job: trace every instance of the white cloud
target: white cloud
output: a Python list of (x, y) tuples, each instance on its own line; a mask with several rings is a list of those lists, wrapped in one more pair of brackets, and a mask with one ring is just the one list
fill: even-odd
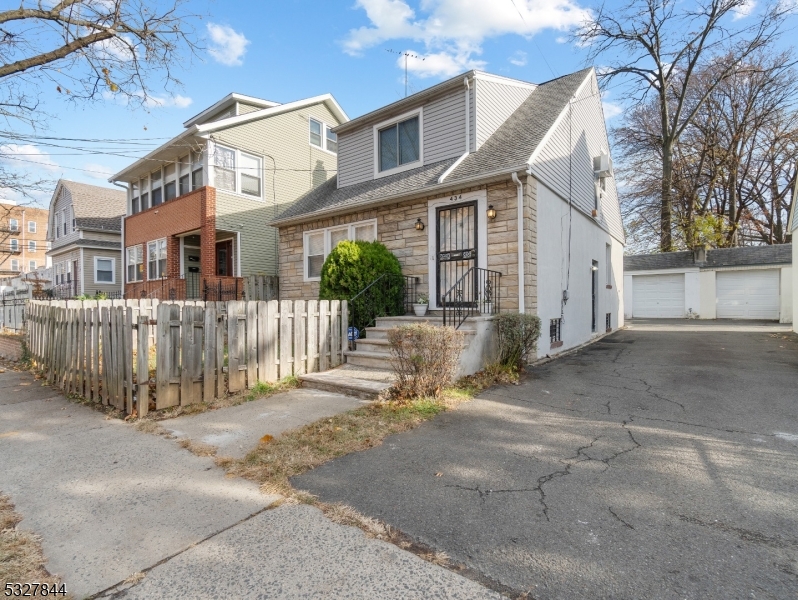
[(753, 11), (756, 7), (756, 0), (748, 0), (747, 2), (732, 9), (732, 11), (734, 14), (733, 19), (736, 20), (742, 19), (749, 16)]
[(454, 65), (466, 66), (475, 62), (484, 65), (484, 61), (477, 61), (472, 57), (481, 53), (483, 43), (486, 39), (508, 34), (520, 35), (528, 38), (546, 29), (566, 31), (584, 22), (590, 13), (577, 4), (578, 0), (515, 0), (515, 2), (490, 0), (421, 0), (418, 13), (404, 0), (356, 0), (356, 6), (364, 10), (371, 24), (350, 31), (343, 42), (344, 51), (351, 55), (359, 55), (367, 49), (391, 40), (408, 39), (424, 44), (428, 57), (434, 57), (439, 68), (431, 68), (426, 65), (416, 66), (422, 73), (446, 75), (453, 74), (450, 68)]
[(605, 120), (609, 120), (621, 114), (625, 110), (620, 104), (608, 101), (607, 99), (610, 94), (607, 92), (602, 92), (601, 95), (603, 111)]
[(510, 63), (516, 66), (525, 66), (527, 63), (527, 53), (522, 50), (517, 51), (508, 59)]
[(208, 52), (216, 61), (224, 65), (231, 66), (239, 66), (243, 64), (243, 58), (250, 42), (243, 33), (237, 32), (229, 26), (212, 23), (208, 23), (207, 28), (211, 42)]
[(170, 107), (185, 108), (191, 105), (193, 102), (192, 98), (177, 94), (169, 97), (148, 96), (144, 103), (147, 107)]
[(0, 161), (10, 166), (20, 169), (29, 169), (37, 166), (51, 172), (61, 171), (61, 167), (53, 161), (49, 154), (30, 144), (16, 145), (18, 144), (8, 144), (0, 146)]
[[(434, 77), (450, 77), (468, 70), (485, 68), (485, 62), (471, 58), (470, 53), (454, 53), (441, 52), (423, 55), (423, 60), (409, 57), (407, 67), (409, 72), (421, 78)], [(404, 70), (404, 56), (399, 56), (397, 60), (397, 66)], [(413, 51), (407, 51), (412, 55), (422, 56)]]
[(109, 167), (96, 163), (86, 163), (82, 168), (88, 177), (105, 181), (107, 181), (110, 176), (114, 174), (114, 171)]

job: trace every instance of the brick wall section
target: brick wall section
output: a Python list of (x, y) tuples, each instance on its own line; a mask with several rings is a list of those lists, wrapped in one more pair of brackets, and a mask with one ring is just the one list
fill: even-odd
[[(420, 292), (429, 293), (428, 269), (428, 242), (430, 229), (435, 223), (428, 223), (427, 205), (429, 201), (486, 188), (488, 204), (492, 204), (497, 211), (497, 218), (488, 224), (487, 236), (488, 246), (488, 268), (501, 272), (501, 309), (506, 310), (518, 310), (517, 229), (517, 187), (510, 179), (498, 183), (454, 190), (410, 201), (395, 203), (348, 214), (280, 228), (279, 236), (280, 248), (280, 299), (312, 299), (318, 297), (318, 282), (304, 282), (303, 234), (307, 231), (369, 219), (377, 219), (377, 239), (386, 245), (397, 257), (402, 267), (403, 274), (421, 278)], [(413, 227), (419, 217), (426, 226), (423, 231), (418, 231)]]
[[(211, 187), (205, 187), (137, 214), (126, 218), (124, 247), (144, 244), (144, 281), (125, 284), (125, 297), (134, 298), (141, 297), (142, 293), (149, 297), (168, 298), (169, 291), (173, 289), (177, 298), (184, 298), (186, 292), (185, 281), (180, 280), (180, 242), (179, 235), (199, 229), (201, 238), (201, 257), (200, 270), (201, 278), (215, 281), (216, 205), (216, 190)], [(167, 239), (167, 283), (160, 280), (148, 281), (146, 247), (146, 243), (163, 238)], [(127, 260), (123, 253), (123, 261)]]

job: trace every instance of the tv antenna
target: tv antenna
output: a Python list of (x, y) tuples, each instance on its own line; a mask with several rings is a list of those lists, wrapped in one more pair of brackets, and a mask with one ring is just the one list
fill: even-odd
[(386, 49), (387, 52), (404, 56), (405, 86), (405, 97), (407, 97), (408, 89), (408, 58), (412, 58), (419, 59), (424, 62), (425, 57), (414, 54), (409, 52), (405, 52), (397, 51), (390, 49)]

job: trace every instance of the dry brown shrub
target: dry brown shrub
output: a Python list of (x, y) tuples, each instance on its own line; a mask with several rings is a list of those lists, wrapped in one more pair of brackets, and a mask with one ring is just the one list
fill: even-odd
[(416, 324), (402, 326), (389, 330), (388, 335), (391, 351), (393, 370), (397, 376), (392, 391), (395, 398), (406, 399), (428, 397), (439, 398), (444, 388), (450, 385), (454, 379), (458, 364), (458, 360), (463, 348), (463, 333), (449, 327), (437, 327), (427, 324)]

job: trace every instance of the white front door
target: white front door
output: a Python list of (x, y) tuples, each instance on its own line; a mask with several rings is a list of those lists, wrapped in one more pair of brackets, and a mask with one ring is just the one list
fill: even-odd
[(683, 318), (685, 314), (685, 278), (683, 272), (674, 274), (648, 275), (639, 275), (633, 276), (633, 318)]
[(780, 314), (780, 269), (756, 269), (754, 270), (728, 271), (720, 271), (716, 273), (716, 318), (779, 320)]

